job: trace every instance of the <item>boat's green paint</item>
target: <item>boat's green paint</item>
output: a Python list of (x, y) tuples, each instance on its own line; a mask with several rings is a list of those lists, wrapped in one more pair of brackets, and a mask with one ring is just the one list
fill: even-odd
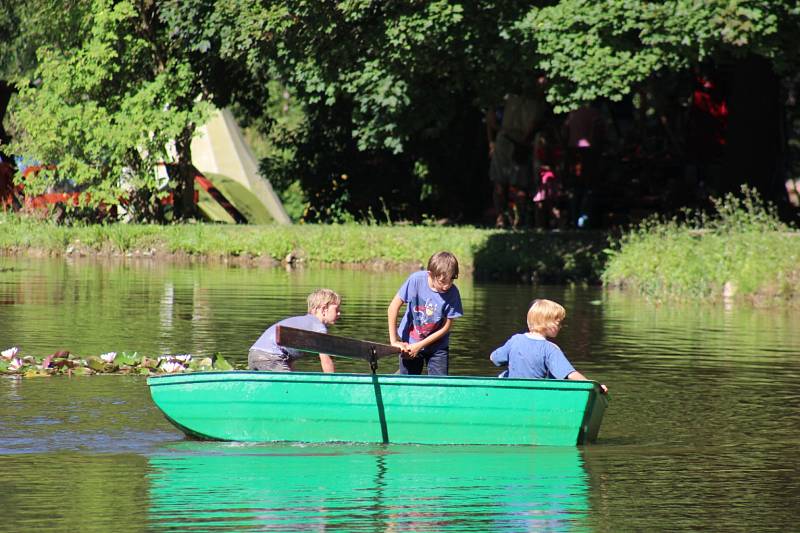
[(299, 531), (326, 529), (358, 531), (590, 531), (589, 473), (580, 447), (453, 446), (342, 444), (288, 446), (282, 443), (241, 446), (217, 443), (183, 441), (163, 445), (147, 456), (148, 517), (151, 530), (174, 531), (262, 531), (266, 530)]
[(376, 442), (438, 444), (574, 445), (595, 441), (608, 400), (595, 382), (581, 381), (385, 375), (300, 373), (233, 372), (205, 372), (149, 377), (148, 382), (153, 400), (171, 422), (187, 434), (204, 439), (252, 442), (288, 441), (313, 442)]

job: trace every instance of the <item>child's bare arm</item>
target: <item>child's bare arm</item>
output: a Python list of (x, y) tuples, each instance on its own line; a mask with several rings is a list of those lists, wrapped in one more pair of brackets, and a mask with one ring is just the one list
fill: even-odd
[(453, 319), (447, 318), (441, 328), (417, 343), (409, 344), (408, 347), (412, 358), (416, 356), (420, 350), (437, 342), (442, 337), (448, 333), (452, 327)]
[(408, 343), (400, 342), (397, 335), (397, 319), (400, 309), (405, 303), (399, 296), (395, 295), (388, 308), (387, 312), (390, 344), (405, 349)]
[[(589, 379), (581, 373), (576, 370), (570, 373), (567, 377), (567, 379), (572, 380), (589, 381)], [(603, 393), (608, 393), (608, 387), (604, 384), (600, 384), (601, 390), (602, 388)]]
[(328, 355), (320, 353), (319, 356), (322, 369), (324, 373), (335, 373), (335, 366), (332, 357)]

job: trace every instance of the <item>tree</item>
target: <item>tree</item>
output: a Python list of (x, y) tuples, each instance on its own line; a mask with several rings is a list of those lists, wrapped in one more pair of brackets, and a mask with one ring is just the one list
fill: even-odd
[(75, 0), (66, 2), (57, 0), (0, 0), (0, 145), (10, 142), (10, 136), (5, 130), (3, 124), (11, 96), (16, 92), (16, 83), (25, 83), (25, 78), (36, 68), (36, 49), (41, 43), (48, 42), (56, 49), (66, 49), (77, 44), (84, 33), (89, 2), (85, 0)]
[(298, 155), (281, 170), (271, 163), (270, 170), (301, 179), (310, 199), (310, 218), (333, 219), (339, 206), (357, 215), (380, 208), (382, 198), (397, 217), (419, 218), (424, 213), (464, 217), (464, 211), (481, 213), (481, 186), (486, 187), (486, 150), (482, 143), (482, 106), (498, 101), (509, 88), (531, 80), (528, 53), (517, 48), (510, 37), (501, 33), (526, 12), (526, 5), (511, 1), (481, 1), (462, 4), (444, 1), (418, 3), (369, 1), (332, 3), (295, 0), (274, 2), (242, 1), (225, 3), (212, 23), (220, 36), (220, 56), (245, 64), (250, 72), (281, 82), (303, 107), (306, 123), (292, 138)]
[[(477, 211), (487, 196), (479, 110), (497, 103), (505, 92), (523, 91), (541, 69), (549, 76), (548, 99), (558, 113), (601, 98), (617, 102), (638, 91), (663, 91), (665, 87), (677, 87), (677, 93), (654, 96), (689, 99), (690, 90), (679, 85), (692, 67), (713, 65), (724, 73), (747, 72), (764, 77), (764, 87), (778, 87), (780, 77), (796, 69), (798, 58), (794, 41), (800, 19), (796, 2), (720, 0), (709, 2), (674, 0), (659, 3), (642, 0), (508, 2), (502, 1), (409, 3), (368, 1), (332, 3), (289, 0), (270, 2), (244, 0), (229, 2), (216, 13), (221, 56), (247, 65), (249, 70), (281, 81), (301, 103), (308, 121), (302, 135), (292, 137), (298, 156), (283, 172), (301, 178), (311, 197), (311, 212), (320, 213), (338, 201), (353, 211), (363, 210), (381, 196), (396, 198), (396, 214), (411, 214), (415, 205), (434, 213), (445, 213), (451, 200), (454, 212)], [(740, 181), (762, 182), (761, 190), (773, 198), (776, 169), (751, 169), (762, 176), (745, 176), (742, 155), (754, 147), (775, 154), (782, 142), (773, 135), (761, 135), (760, 128), (776, 128), (783, 116), (780, 105), (754, 123), (742, 117), (758, 115), (747, 110), (757, 100), (737, 97), (748, 92), (741, 84), (748, 76), (742, 73), (729, 96), (736, 115), (731, 117), (728, 188), (735, 188)], [(772, 68), (756, 68), (760, 57)], [(780, 99), (774, 90), (767, 98)], [(343, 186), (340, 176), (349, 176)]]
[[(58, 164), (60, 173), (92, 189), (96, 201), (118, 202), (121, 170), (142, 195), (136, 205), (141, 216), (155, 216), (157, 187), (151, 168), (166, 157), (165, 140), (174, 139), (178, 164), (188, 165), (188, 142), (207, 102), (235, 108), (238, 117), (269, 133), (282, 154), (266, 161), (264, 167), (284, 184), (301, 184), (308, 202), (307, 219), (338, 220), (368, 216), (387, 205), (394, 218), (422, 219), (423, 215), (447, 216), (461, 221), (478, 222), (489, 197), (483, 111), (499, 102), (505, 93), (525, 90), (542, 70), (549, 78), (548, 99), (558, 113), (595, 100), (619, 101), (634, 95), (651, 94), (653, 101), (688, 97), (681, 84), (692, 67), (713, 66), (730, 80), (729, 179), (732, 188), (740, 179), (762, 184), (762, 193), (774, 182), (780, 167), (755, 168), (743, 159), (754, 148), (770, 163), (780, 160), (783, 143), (775, 134), (784, 112), (780, 94), (800, 62), (794, 37), (800, 27), (800, 7), (790, 0), (665, 0), (547, 0), (524, 2), (501, 0), (407, 2), (370, 0), (323, 2), (308, 0), (121, 0), (73, 1), (78, 8), (55, 32), (19, 41), (17, 56), (26, 57), (43, 41), (38, 70), (26, 78), (39, 84), (23, 87), (14, 123), (20, 132), (16, 147), (45, 162)], [(21, 24), (66, 5), (54, 0), (27, 0), (10, 11)], [(753, 82), (776, 106), (754, 107)], [(14, 59), (0, 51), (0, 68), (35, 61)], [(278, 115), (286, 105), (295, 106), (291, 126)], [(178, 197), (188, 198), (189, 181), (178, 182)]]
[(541, 58), (538, 64), (550, 78), (549, 98), (560, 112), (599, 98), (617, 101), (655, 78), (688, 71), (693, 67), (713, 65), (727, 80), (730, 115), (723, 190), (737, 190), (740, 183), (753, 183), (766, 197), (779, 200), (786, 196), (781, 175), (787, 136), (781, 124), (786, 123), (785, 94), (781, 94), (781, 78), (796, 85), (792, 77), (800, 65), (796, 36), (800, 26), (800, 3), (788, 0), (719, 0), (703, 2), (692, 0), (670, 0), (657, 3), (645, 0), (562, 0), (552, 5), (533, 9), (516, 26), (525, 38), (522, 46), (536, 49)]
[[(67, 180), (85, 193), (84, 200), (91, 206), (119, 206), (138, 219), (160, 219), (162, 199), (169, 192), (159, 180), (155, 170), (160, 163), (175, 160), (178, 178), (172, 185), (175, 217), (193, 217), (193, 177), (190, 172), (190, 143), (196, 125), (203, 120), (206, 100), (201, 81), (182, 49), (172, 45), (170, 36), (158, 17), (157, 5), (153, 0), (129, 1), (94, 0), (87, 13), (88, 31), (82, 42), (68, 49), (60, 49), (52, 44), (39, 48), (34, 83), (21, 87), (12, 119), (18, 134), (10, 149), (57, 168), (40, 173), (26, 184), (34, 194)], [(170, 158), (169, 146), (175, 147)]]

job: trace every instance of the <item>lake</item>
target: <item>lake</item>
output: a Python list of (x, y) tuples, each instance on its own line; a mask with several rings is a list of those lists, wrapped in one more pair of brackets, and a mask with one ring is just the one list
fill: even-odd
[[(535, 296), (561, 301), (569, 313), (557, 341), (578, 370), (610, 387), (612, 398), (596, 445), (579, 447), (315, 445), (287, 444), (252, 445), (189, 441), (169, 424), (151, 403), (144, 378), (129, 376), (0, 378), (0, 486), (4, 511), (0, 531), (444, 531), (653, 531), (786, 531), (800, 523), (800, 468), (796, 450), (800, 443), (800, 310), (655, 304), (634, 296), (593, 287), (537, 287), (458, 280), (466, 315), (456, 321), (451, 338), (451, 374), (492, 375), (498, 372), (487, 355), (525, 325), (526, 307)], [(287, 316), (304, 313), (307, 293), (326, 286), (343, 294), (342, 317), (331, 334), (386, 341), (386, 307), (407, 274), (342, 270), (227, 268), (223, 265), (167, 265), (154, 262), (0, 258), (0, 350), (17, 344), (25, 354), (45, 355), (64, 348), (80, 355), (129, 350), (152, 355), (171, 353), (221, 354), (233, 361), (245, 362), (247, 349), (268, 325)], [(338, 371), (369, 372), (366, 362), (338, 361)], [(319, 370), (318, 358), (300, 361), (299, 370)], [(393, 373), (397, 364), (383, 359), (379, 372)]]

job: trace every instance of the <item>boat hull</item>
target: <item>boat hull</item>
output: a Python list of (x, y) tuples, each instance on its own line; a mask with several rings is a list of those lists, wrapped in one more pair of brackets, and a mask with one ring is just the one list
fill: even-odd
[(595, 382), (464, 377), (302, 373), (234, 372), (205, 372), (149, 377), (148, 382), (153, 400), (169, 421), (188, 435), (204, 439), (250, 442), (339, 442), (449, 444), (574, 445), (595, 441), (608, 400)]

